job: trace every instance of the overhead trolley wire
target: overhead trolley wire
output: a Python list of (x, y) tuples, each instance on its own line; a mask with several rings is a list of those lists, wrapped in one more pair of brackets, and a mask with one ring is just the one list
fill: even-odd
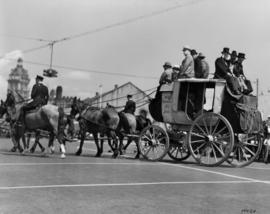
[[(54, 65), (51, 67), (64, 69), (68, 70), (73, 71), (81, 71), (95, 73), (109, 75), (111, 75), (116, 76), (114, 75), (121, 76), (130, 77), (139, 78), (154, 79), (158, 79), (158, 77), (150, 76), (138, 75), (128, 74), (116, 72), (108, 72), (91, 69), (81, 68), (77, 67), (73, 67), (60, 65)], [(24, 63), (41, 66), (49, 66), (49, 64), (37, 62), (32, 61), (24, 60)], [(12, 59), (6, 58), (6, 60), (14, 60), (16, 59)]]
[[(42, 49), (43, 49), (49, 46), (49, 44), (47, 44), (39, 46), (24, 50), (20, 51), (23, 53), (28, 53)], [(11, 59), (7, 58), (9, 56), (5, 56), (8, 54), (0, 56), (0, 59), (13, 60), (15, 59)]]
[(179, 3), (173, 6), (165, 8), (165, 9), (154, 11), (148, 14), (143, 15), (121, 21), (101, 27), (91, 30), (77, 34), (72, 35), (67, 37), (64, 37), (60, 39), (53, 41), (56, 43), (62, 42), (74, 39), (85, 36), (93, 34), (100, 32), (117, 27), (125, 25), (139, 21), (145, 19), (149, 18), (163, 14), (167, 13), (174, 10), (184, 7), (194, 4), (198, 3), (203, 0), (194, 0), (186, 3)]
[(9, 35), (4, 34), (0, 35), (0, 37), (5, 37), (18, 39), (27, 40), (35, 41), (44, 42), (51, 42), (51, 40), (41, 38), (33, 37), (22, 36), (10, 35)]

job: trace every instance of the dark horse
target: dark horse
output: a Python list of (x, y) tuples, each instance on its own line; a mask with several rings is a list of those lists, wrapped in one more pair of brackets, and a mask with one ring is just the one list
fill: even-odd
[[(126, 115), (127, 117), (128, 124), (126, 124), (121, 120), (120, 119), (120, 124), (122, 124), (123, 130), (124, 128), (126, 134), (136, 135), (140, 134), (140, 133), (143, 129), (149, 125), (151, 125), (151, 121), (147, 118), (147, 111), (143, 109), (142, 108), (139, 112), (139, 115), (134, 116), (127, 113), (125, 113), (125, 117)], [(131, 136), (128, 137), (128, 140), (125, 146), (123, 146), (123, 140), (121, 132), (117, 132), (119, 133), (120, 145), (120, 151), (122, 154), (122, 150), (126, 150), (132, 141), (135, 141), (137, 149), (137, 153), (135, 157), (136, 159), (139, 158), (140, 154), (140, 152), (138, 144), (138, 137), (136, 136), (133, 137)], [(134, 117), (134, 119), (130, 119), (130, 117)], [(127, 127), (128, 125), (129, 129), (125, 127)], [(134, 121), (135, 119), (135, 123)]]
[(98, 132), (103, 136), (106, 134), (108, 138), (112, 138), (114, 143), (113, 152), (114, 150), (113, 156), (115, 159), (118, 155), (118, 142), (115, 130), (118, 128), (119, 118), (117, 111), (113, 108), (109, 107), (103, 108), (105, 109), (100, 109), (96, 107), (87, 106), (84, 102), (76, 99), (74, 99), (71, 108), (70, 117), (74, 117), (79, 113), (80, 139), (80, 146), (75, 155), (81, 155), (82, 149), (84, 143), (86, 132), (89, 132), (93, 134), (94, 139), (97, 149), (96, 157), (100, 157), (103, 152), (103, 141), (102, 139), (99, 146)]
[[(62, 151), (61, 158), (65, 158), (65, 151), (64, 142), (65, 140), (64, 135), (65, 119), (63, 109), (59, 108), (56, 106), (48, 104), (36, 110), (27, 113), (25, 117), (25, 127), (19, 126), (15, 123), (12, 123), (11, 130), (14, 134), (14, 139), (19, 146), (20, 139), (25, 136), (24, 135), (26, 131), (44, 130), (48, 131), (53, 134), (50, 136), (56, 136), (60, 144), (61, 150)], [(25, 104), (21, 103), (16, 103), (13, 94), (8, 94), (6, 101), (1, 103), (1, 107), (0, 109), (1, 113), (7, 112), (10, 117), (11, 121), (17, 121), (21, 107)]]

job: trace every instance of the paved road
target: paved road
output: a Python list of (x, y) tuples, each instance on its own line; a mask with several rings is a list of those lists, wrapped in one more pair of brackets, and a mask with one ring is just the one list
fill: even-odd
[(102, 158), (95, 158), (95, 148), (92, 142), (86, 143), (83, 155), (79, 157), (74, 155), (78, 143), (72, 143), (67, 146), (68, 155), (67, 159), (60, 159), (58, 153), (43, 158), (40, 153), (23, 155), (7, 152), (11, 146), (8, 139), (0, 139), (0, 214), (13, 213), (31, 213), (35, 214), (40, 213), (83, 213), (87, 214), (104, 213), (116, 214), (139, 213), (153, 214), (162, 213), (170, 214), (183, 213), (203, 213), (207, 214), (214, 213), (269, 213), (270, 207), (270, 173), (268, 165), (260, 163), (255, 163), (248, 167), (240, 169), (234, 169), (225, 165), (220, 167), (212, 168), (201, 167), (193, 163), (192, 159), (184, 163), (176, 163), (168, 161), (155, 163), (123, 157), (112, 159), (110, 153), (106, 153)]

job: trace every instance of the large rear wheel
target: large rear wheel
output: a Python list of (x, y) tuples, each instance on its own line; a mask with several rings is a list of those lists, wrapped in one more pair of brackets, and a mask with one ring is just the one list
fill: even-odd
[(146, 127), (141, 133), (139, 137), (139, 142), (138, 142), (141, 155), (146, 159), (149, 160), (154, 161), (158, 161), (162, 159), (167, 153), (169, 149), (169, 138), (167, 132), (162, 128), (156, 125), (153, 125)]
[(234, 134), (231, 126), (227, 119), (223, 116), (219, 114), (213, 113), (205, 113), (196, 118), (191, 126), (188, 136), (188, 144), (191, 154), (194, 158), (200, 165), (209, 166), (217, 166), (223, 163), (229, 156), (233, 148), (234, 142)]

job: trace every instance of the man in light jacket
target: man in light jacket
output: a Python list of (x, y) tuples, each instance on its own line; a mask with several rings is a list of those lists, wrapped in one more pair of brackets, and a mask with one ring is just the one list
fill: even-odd
[(183, 48), (183, 52), (185, 57), (182, 62), (180, 68), (180, 70), (178, 78), (190, 78), (194, 77), (194, 62), (193, 58), (191, 54), (191, 48), (188, 46), (184, 46)]

